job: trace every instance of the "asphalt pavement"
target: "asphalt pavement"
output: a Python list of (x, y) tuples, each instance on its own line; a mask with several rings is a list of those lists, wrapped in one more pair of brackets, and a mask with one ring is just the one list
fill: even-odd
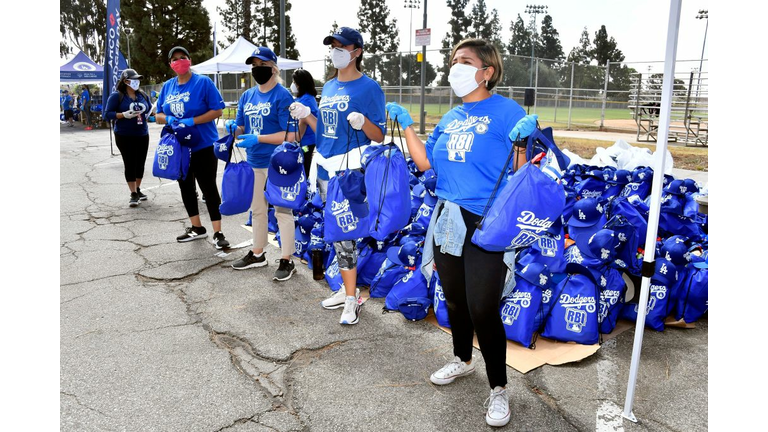
[[(60, 136), (60, 416), (61, 431), (469, 431), (492, 430), (485, 424), (483, 403), (489, 394), (482, 356), (476, 350), (477, 372), (443, 388), (432, 385), (428, 375), (453, 357), (450, 336), (425, 321), (408, 322), (399, 313), (382, 313), (383, 299), (370, 299), (363, 306), (359, 325), (339, 326), (340, 310), (326, 311), (318, 303), (331, 292), (324, 281), (314, 281), (307, 267), (297, 263), (298, 273), (284, 284), (271, 281), (280, 250), (267, 247), (268, 268), (234, 271), (229, 265), (248, 251), (247, 247), (219, 254), (208, 239), (180, 244), (175, 239), (189, 225), (176, 183), (151, 176), (152, 154), (159, 138), (159, 125), (150, 124), (150, 147), (142, 190), (150, 199), (131, 209), (120, 156), (110, 154), (110, 133), (105, 129), (86, 131), (62, 126)], [(639, 424), (622, 419), (635, 328), (603, 344), (597, 353), (577, 363), (540, 367), (526, 374), (507, 368), (512, 420), (502, 431), (703, 431), (708, 429), (708, 321), (705, 316), (693, 329), (668, 328), (661, 333), (646, 329), (633, 410)], [(251, 233), (242, 227), (248, 214), (223, 217), (223, 231), (233, 246), (251, 240)], [(210, 220), (201, 202), (201, 217), (210, 235)], [(219, 182), (225, 165), (219, 164)]]

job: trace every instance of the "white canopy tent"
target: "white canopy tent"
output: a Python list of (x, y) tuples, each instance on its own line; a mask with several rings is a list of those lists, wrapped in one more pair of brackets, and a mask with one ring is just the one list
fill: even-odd
[[(257, 46), (240, 36), (234, 43), (212, 58), (202, 63), (191, 66), (193, 72), (201, 74), (243, 73), (251, 71), (251, 66), (245, 64), (245, 60), (254, 52)], [(278, 57), (277, 65), (281, 69), (298, 69), (304, 65), (301, 61)]]

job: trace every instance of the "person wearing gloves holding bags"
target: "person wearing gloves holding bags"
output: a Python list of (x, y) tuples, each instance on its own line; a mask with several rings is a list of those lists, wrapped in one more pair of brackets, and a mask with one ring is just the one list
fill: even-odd
[(223, 99), (211, 79), (205, 76), (196, 74), (191, 71), (191, 57), (185, 48), (178, 46), (171, 49), (168, 54), (169, 64), (177, 76), (165, 82), (158, 96), (156, 120), (158, 124), (168, 124), (176, 127), (195, 128), (201, 139), (191, 147), (192, 153), (186, 178), (178, 180), (183, 202), (192, 226), (185, 229), (185, 233), (177, 237), (177, 242), (188, 242), (207, 237), (206, 229), (202, 225), (199, 213), (195, 183), (196, 179), (204, 197), (213, 228), (213, 242), (217, 250), (230, 247), (221, 230), (220, 196), (216, 183), (218, 160), (213, 151), (213, 143), (219, 138), (214, 120), (222, 115), (224, 104)]
[[(452, 332), (454, 359), (431, 375), (430, 380), (436, 385), (446, 385), (475, 371), (475, 365), (472, 360), (473, 336), (476, 332), (491, 389), (487, 404), (486, 422), (492, 426), (503, 426), (509, 422), (510, 412), (507, 392), (506, 357), (506, 337), (499, 311), (507, 269), (502, 252), (488, 252), (470, 241), (502, 173), (525, 163), (525, 146), (512, 148), (515, 140), (529, 135), (536, 126), (536, 116), (526, 116), (522, 107), (512, 100), (490, 92), (503, 76), (502, 60), (495, 46), (482, 39), (465, 39), (452, 49), (449, 82), (454, 92), (464, 102), (445, 114), (424, 144), (416, 134), (410, 114), (401, 106), (394, 103), (386, 104), (389, 116), (399, 122), (404, 131), (409, 152), (421, 172), (431, 168), (437, 173), (436, 193), (439, 199), (429, 224), (422, 267), (428, 280), (431, 276), (434, 262), (441, 281)], [(515, 152), (511, 166), (505, 166), (513, 150)], [(505, 174), (498, 190), (503, 188), (507, 178)]]
[[(386, 128), (385, 97), (380, 85), (362, 72), (363, 39), (358, 31), (348, 27), (340, 27), (337, 32), (324, 38), (323, 45), (331, 45), (331, 59), (336, 70), (332, 78), (324, 85), (319, 106), (320, 117), (312, 115), (308, 106), (295, 101), (291, 106), (291, 115), (310, 127), (316, 134), (316, 163), (325, 169), (331, 177), (339, 170), (344, 168), (341, 163), (348, 162), (349, 169), (359, 169), (361, 165), (360, 156), (371, 142), (383, 142)], [(357, 248), (354, 240), (333, 242), (345, 287), (320, 304), (328, 310), (344, 307), (339, 324), (354, 324), (358, 323), (360, 310), (359, 291), (356, 287), (357, 271)], [(325, 197), (327, 192), (327, 181), (318, 180), (321, 196)]]
[[(248, 161), (254, 171), (254, 184), (252, 204), (252, 221), (253, 247), (247, 255), (232, 264), (233, 269), (239, 270), (267, 266), (267, 261), (264, 249), (268, 243), (268, 206), (264, 193), (271, 157), (276, 147), (286, 141), (295, 141), (294, 132), (286, 133), (290, 119), (289, 108), (294, 99), (288, 90), (279, 83), (279, 70), (277, 66), (277, 57), (273, 51), (265, 47), (258, 47), (244, 63), (252, 66), (252, 74), (258, 85), (244, 92), (239, 100), (236, 120), (225, 121), (225, 129), (239, 140), (235, 145), (246, 149)], [(280, 281), (288, 280), (297, 271), (291, 258), (295, 250), (295, 227), (292, 209), (275, 206), (275, 212), (281, 237), (281, 257), (273, 280)]]
[(133, 69), (127, 69), (122, 72), (116, 87), (116, 91), (109, 96), (104, 112), (106, 121), (114, 121), (114, 132), (116, 144), (120, 152), (124, 165), (124, 176), (130, 191), (129, 207), (137, 207), (143, 201), (147, 200), (147, 196), (141, 192), (140, 187), (143, 177), (149, 144), (149, 135), (147, 123), (147, 116), (152, 106), (149, 96), (139, 89), (140, 81), (143, 77)]

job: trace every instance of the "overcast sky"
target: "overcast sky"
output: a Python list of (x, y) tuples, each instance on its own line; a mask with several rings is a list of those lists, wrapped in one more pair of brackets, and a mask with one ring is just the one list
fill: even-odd
[[(614, 37), (627, 62), (664, 61), (670, 0), (553, 0), (537, 3), (509, 0), (485, 0), (489, 9), (497, 9), (503, 25), (503, 40), (508, 41), (511, 34), (509, 26), (519, 13), (527, 23), (530, 17), (524, 13), (526, 4), (546, 5), (560, 36), (561, 44), (566, 55), (578, 42), (585, 25), (592, 39), (601, 25), (605, 25), (609, 36)], [(329, 52), (322, 44), (322, 39), (329, 31), (334, 20), (341, 26), (358, 27), (357, 13), (360, 0), (331, 1), (325, 0), (291, 0), (292, 8), (290, 15), (297, 42), (297, 47), (304, 61), (321, 59)], [(684, 0), (682, 4), (677, 55), (677, 60), (699, 60), (702, 54), (706, 20), (695, 18), (699, 9), (708, 9), (709, 0)], [(443, 36), (449, 29), (450, 11), (444, 0), (428, 0), (428, 27), (432, 29), (432, 40), (427, 49), (440, 48)], [(403, 8), (404, 0), (387, 0), (391, 16), (397, 18), (400, 29), (400, 50), (406, 50), (409, 43), (410, 9)], [(203, 0), (203, 5), (208, 9), (212, 22), (220, 20), (215, 6), (224, 6), (224, 0)], [(413, 9), (413, 29), (421, 28), (423, 21), (423, 0), (422, 9)], [(698, 61), (678, 65), (678, 72), (688, 71), (699, 65)], [(442, 56), (428, 54), (428, 60), (436, 65), (442, 60)], [(639, 70), (647, 70), (647, 65), (631, 65)], [(543, 15), (539, 15), (536, 20), (538, 29)], [(467, 14), (476, 0), (470, 0)], [(306, 68), (313, 72), (311, 63)], [(707, 60), (707, 48), (703, 56)], [(219, 23), (219, 32), (224, 29)], [(704, 70), (708, 69), (705, 61)]]

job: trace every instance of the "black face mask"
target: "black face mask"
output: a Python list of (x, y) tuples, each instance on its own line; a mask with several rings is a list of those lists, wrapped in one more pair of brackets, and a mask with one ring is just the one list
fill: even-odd
[(252, 75), (258, 84), (262, 85), (268, 82), (273, 75), (273, 71), (271, 66), (257, 66), (252, 68)]

